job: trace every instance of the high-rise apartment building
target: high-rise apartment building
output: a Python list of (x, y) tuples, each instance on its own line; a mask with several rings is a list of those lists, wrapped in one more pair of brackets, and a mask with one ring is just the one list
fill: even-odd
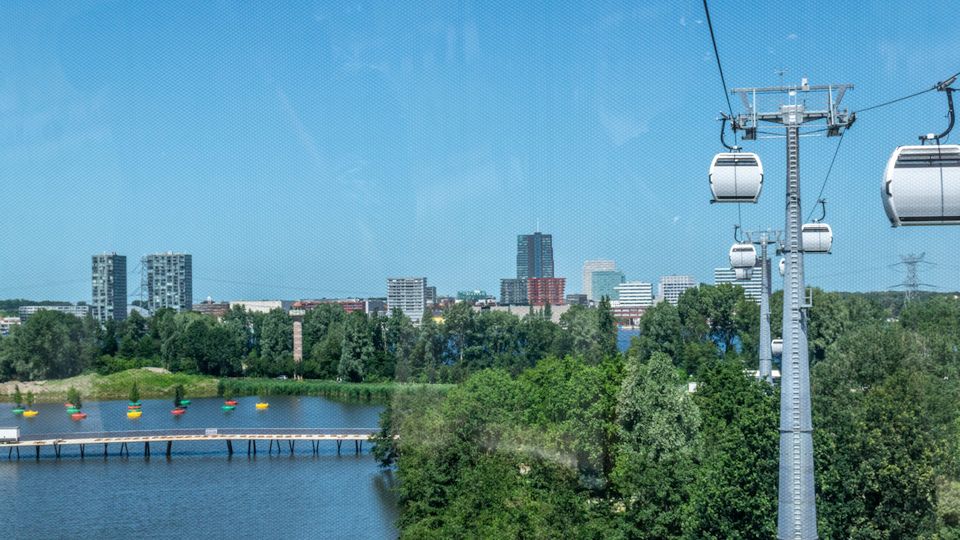
[(616, 270), (616, 265), (614, 260), (586, 260), (583, 266), (583, 293), (587, 295), (588, 300), (599, 301), (600, 297), (594, 297), (592, 290), (592, 273), (595, 271), (611, 271)]
[(594, 301), (599, 301), (605, 296), (611, 300), (615, 300), (619, 299), (619, 294), (616, 287), (626, 281), (625, 277), (623, 273), (615, 270), (596, 270), (591, 273), (591, 292), (595, 296)]
[(554, 278), (554, 265), (552, 243), (552, 235), (537, 232), (529, 235), (518, 235), (517, 242), (517, 279), (534, 278)]
[(526, 305), (528, 300), (527, 295), (527, 279), (501, 278), (500, 305)]
[(658, 298), (661, 302), (664, 300), (676, 305), (682, 293), (688, 289), (697, 287), (696, 281), (693, 276), (685, 275), (668, 275), (660, 277)]
[(419, 324), (427, 306), (427, 277), (400, 277), (387, 279), (387, 306), (391, 312), (397, 307), (415, 323)]
[(141, 259), (142, 275), (141, 292), (145, 295), (146, 307), (151, 314), (162, 308), (170, 308), (180, 312), (191, 311), (193, 306), (192, 297), (192, 255), (183, 253), (168, 252), (146, 255)]
[(104, 253), (92, 256), (92, 291), (91, 314), (97, 321), (104, 323), (109, 320), (125, 320), (127, 316), (127, 272), (126, 257), (115, 253)]
[(742, 287), (746, 297), (751, 299), (759, 304), (762, 293), (762, 271), (759, 261), (756, 267), (754, 267), (750, 279), (740, 280), (736, 279), (735, 269), (727, 267), (719, 267), (714, 269), (714, 281), (715, 285), (726, 283)]
[(648, 282), (636, 281), (629, 281), (616, 286), (619, 298), (619, 306), (626, 308), (645, 308), (653, 305), (652, 284)]
[(564, 300), (565, 278), (544, 277), (542, 278), (530, 278), (526, 280), (527, 288), (527, 295), (528, 303), (533, 306), (543, 306), (549, 303), (551, 306), (564, 305)]

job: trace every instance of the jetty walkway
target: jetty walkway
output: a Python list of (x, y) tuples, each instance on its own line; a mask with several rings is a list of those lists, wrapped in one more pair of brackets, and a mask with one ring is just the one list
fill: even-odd
[(277, 453), (281, 453), (281, 442), (286, 441), (290, 454), (294, 453), (295, 443), (299, 441), (310, 442), (313, 454), (318, 454), (321, 441), (336, 441), (338, 455), (343, 441), (353, 441), (356, 454), (362, 453), (362, 444), (378, 432), (377, 428), (197, 428), (193, 429), (141, 430), (36, 434), (23, 435), (16, 441), (0, 442), (0, 450), (8, 448), (8, 459), (20, 458), (20, 449), (33, 447), (36, 459), (40, 458), (42, 448), (51, 448), (58, 459), (64, 446), (78, 446), (81, 459), (90, 451), (97, 455), (101, 453), (87, 447), (102, 448), (102, 456), (107, 458), (110, 444), (118, 449), (118, 455), (129, 454), (129, 445), (144, 443), (143, 455), (148, 458), (151, 454), (151, 443), (165, 447), (165, 455), (170, 458), (174, 442), (225, 441), (228, 455), (234, 454), (234, 442), (247, 441), (247, 455), (257, 455), (257, 442), (269, 442), (268, 452), (272, 454), (275, 446)]

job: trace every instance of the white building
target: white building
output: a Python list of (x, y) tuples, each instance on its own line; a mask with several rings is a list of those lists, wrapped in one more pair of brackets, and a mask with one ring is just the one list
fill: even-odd
[(693, 276), (687, 275), (669, 275), (661, 277), (659, 282), (658, 301), (667, 301), (675, 305), (677, 304), (681, 294), (688, 289), (695, 288), (697, 284)]
[(648, 307), (653, 305), (652, 283), (639, 281), (629, 281), (614, 287), (619, 294), (618, 307), (627, 308)]
[(20, 306), (18, 310), (19, 314), (19, 318), (21, 322), (26, 322), (29, 317), (39, 311), (45, 310), (52, 311), (57, 311), (75, 316), (79, 318), (85, 318), (89, 313), (89, 305), (36, 305), (34, 306)]
[(616, 270), (616, 263), (612, 260), (586, 260), (583, 265), (583, 279), (582, 292), (587, 295), (588, 300), (597, 301), (600, 299), (592, 297), (592, 273), (595, 271), (612, 271)]
[(13, 326), (18, 326), (22, 323), (19, 317), (2, 317), (0, 320), (0, 336), (5, 336), (9, 335), (10, 331)]
[(242, 306), (246, 311), (257, 313), (267, 313), (276, 309), (287, 311), (292, 307), (293, 301), (275, 300), (240, 300), (228, 302), (232, 310), (234, 306)]
[(762, 272), (761, 267), (759, 264), (753, 269), (751, 279), (743, 280), (737, 280), (734, 269), (730, 268), (714, 268), (714, 284), (718, 285), (726, 283), (742, 287), (746, 297), (751, 299), (759, 304), (762, 293)]
[(427, 305), (427, 277), (398, 277), (387, 279), (387, 307), (389, 311), (398, 308), (415, 323), (419, 324)]

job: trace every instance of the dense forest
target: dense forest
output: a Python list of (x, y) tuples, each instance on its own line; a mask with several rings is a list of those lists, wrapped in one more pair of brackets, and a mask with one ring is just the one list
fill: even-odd
[[(779, 395), (777, 388), (755, 380), (744, 372), (756, 364), (756, 309), (728, 288), (703, 286), (685, 293), (677, 306), (659, 304), (642, 317), (641, 332), (625, 355), (604, 348), (599, 330), (593, 344), (558, 354), (558, 348), (521, 373), (496, 367), (475, 372), (444, 396), (424, 392), (398, 393), (384, 414), (375, 453), (384, 466), (397, 466), (401, 532), (404, 538), (614, 538), (763, 539), (776, 537)], [(816, 292), (809, 319), (812, 372), (819, 533), (823, 539), (960, 538), (960, 455), (957, 450), (960, 407), (960, 302), (951, 296), (930, 296), (893, 311), (871, 296)], [(778, 335), (780, 295), (774, 299), (774, 335)]]

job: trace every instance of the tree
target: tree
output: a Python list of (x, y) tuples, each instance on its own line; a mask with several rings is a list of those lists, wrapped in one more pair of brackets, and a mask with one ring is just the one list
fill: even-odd
[(292, 320), (286, 311), (278, 308), (270, 311), (263, 317), (259, 342), (261, 358), (270, 361), (277, 361), (281, 354), (287, 352), (292, 352), (293, 347), (292, 326)]
[(33, 406), (35, 401), (35, 397), (33, 392), (28, 390), (25, 399), (27, 406), (28, 409), (32, 409), (32, 405)]
[(129, 395), (129, 402), (135, 404), (140, 403), (140, 395), (139, 388), (137, 382), (133, 382)]
[(692, 539), (764, 539), (776, 537), (775, 520), (770, 517), (776, 515), (778, 466), (779, 461), (778, 402), (769, 386), (746, 375), (741, 362), (734, 360), (718, 360), (704, 366), (694, 399), (702, 418), (701, 434), (702, 440), (696, 460), (696, 476), (689, 487), (690, 499), (684, 525), (684, 537)]
[(19, 385), (15, 385), (13, 397), (13, 401), (17, 408), (21, 408), (23, 401), (23, 396), (19, 388)]
[(622, 440), (613, 473), (613, 480), (623, 498), (626, 509), (625, 516), (630, 528), (629, 536), (640, 538), (669, 538), (681, 535), (687, 495), (687, 486), (696, 479), (693, 464), (701, 421), (700, 413), (687, 389), (683, 378), (674, 367), (670, 358), (661, 353), (654, 353), (645, 364), (632, 359), (627, 362), (625, 375), (618, 398), (617, 413)]
[(304, 316), (302, 327), (304, 351), (310, 353), (317, 345), (323, 341), (332, 325), (343, 322), (346, 317), (346, 314), (341, 305), (334, 303), (324, 303), (306, 312)]
[(372, 359), (374, 350), (365, 316), (362, 312), (353, 312), (347, 317), (342, 344), (340, 360), (338, 367), (338, 376), (351, 382), (362, 382), (366, 367)]
[(174, 396), (173, 400), (175, 408), (182, 408), (182, 403), (185, 398), (185, 390), (183, 384), (179, 384), (174, 387)]
[(4, 346), (0, 351), (4, 356), (0, 361), (7, 366), (4, 371), (12, 372), (22, 380), (62, 378), (78, 375), (86, 366), (93, 364), (96, 348), (93, 344), (93, 338), (82, 320), (70, 315), (56, 311), (42, 310), (32, 316), (14, 332), (4, 340)]
[(71, 386), (67, 392), (67, 402), (71, 404), (78, 409), (82, 408), (81, 396), (79, 392), (75, 387)]
[(400, 309), (395, 307), (385, 325), (385, 343), (386, 351), (393, 357), (395, 365), (395, 379), (399, 382), (406, 382), (412, 375), (412, 354), (416, 338), (416, 330), (411, 321)]
[(819, 515), (823, 537), (837, 538), (930, 538), (937, 527), (938, 480), (956, 474), (957, 403), (958, 391), (956, 382), (939, 374), (944, 360), (919, 335), (903, 330), (898, 324), (882, 323), (861, 328), (846, 334), (828, 349), (826, 358), (812, 368), (814, 440)]
[(617, 329), (616, 320), (613, 314), (609, 296), (602, 296), (597, 308), (597, 318), (599, 346), (598, 353), (604, 357), (618, 354), (617, 339)]
[(661, 352), (672, 358), (679, 358), (682, 350), (681, 322), (677, 308), (669, 302), (660, 302), (648, 309), (641, 318), (639, 322), (639, 336), (634, 339), (628, 352), (633, 355), (640, 361), (644, 361), (656, 352)]

